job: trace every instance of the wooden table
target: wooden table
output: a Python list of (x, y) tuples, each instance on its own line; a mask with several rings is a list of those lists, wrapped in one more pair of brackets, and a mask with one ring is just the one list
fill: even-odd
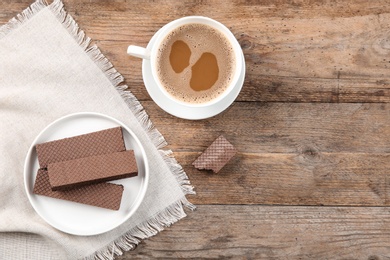
[[(135, 251), (126, 253), (118, 259), (147, 258), (229, 258), (252, 259), (390, 259), (390, 42), (390, 6), (388, 1), (349, 0), (345, 1), (285, 1), (279, 0), (245, 1), (93, 1), (64, 0), (65, 7), (125, 78), (129, 88), (141, 102), (155, 125), (165, 137), (177, 160), (183, 166), (198, 194), (187, 198), (197, 206), (197, 210), (156, 236), (142, 242)], [(216, 19), (231, 29), (241, 45), (245, 56), (247, 73), (242, 91), (234, 104), (221, 114), (210, 119), (195, 121), (182, 120), (165, 113), (152, 101), (143, 85), (141, 73), (141, 60), (125, 55), (128, 44), (145, 46), (156, 31), (170, 20), (189, 15), (202, 15)], [(191, 164), (204, 149), (222, 133), (240, 151), (218, 175), (194, 169)], [(0, 24), (4, 23), (30, 4), (30, 0), (0, 2)]]

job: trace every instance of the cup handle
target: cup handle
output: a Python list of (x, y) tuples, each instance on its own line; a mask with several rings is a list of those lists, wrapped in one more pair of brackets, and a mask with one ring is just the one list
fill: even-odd
[(144, 59), (150, 59), (150, 51), (145, 48), (137, 46), (131, 45), (129, 45), (127, 50), (127, 54), (132, 56)]

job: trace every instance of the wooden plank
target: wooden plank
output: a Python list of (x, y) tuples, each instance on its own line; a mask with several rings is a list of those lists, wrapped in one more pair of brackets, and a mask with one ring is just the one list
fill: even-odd
[[(296, 77), (273, 75), (265, 75), (256, 73), (251, 64), (247, 64), (247, 73), (243, 88), (236, 101), (286, 102), (355, 102), (367, 103), (376, 102), (390, 102), (390, 79), (360, 78), (350, 78), (346, 79), (330, 78), (302, 77)], [(143, 83), (141, 70), (142, 64), (142, 60), (134, 57), (129, 57), (125, 55), (129, 42), (114, 41), (102, 41), (97, 44), (118, 69), (125, 76), (125, 83), (136, 96), (140, 100), (151, 100)], [(142, 46), (146, 46), (147, 42), (146, 43)]]
[[(251, 70), (251, 65), (249, 65), (246, 80), (242, 90), (236, 101), (250, 101), (273, 102), (329, 102), (360, 103), (383, 102), (390, 102), (390, 81), (386, 79), (380, 80), (374, 78), (351, 78), (343, 79), (337, 78), (333, 79), (309, 77), (304, 78), (300, 77), (293, 77), (258, 75)], [(135, 88), (135, 86), (130, 87)]]
[(334, 104), (320, 103), (270, 103), (248, 102), (236, 102), (222, 113), (209, 119), (195, 121), (178, 119), (161, 110), (154, 102), (142, 102), (155, 125), (164, 136), (173, 150), (178, 152), (185, 151), (201, 152), (214, 140), (221, 134), (225, 134), (227, 139), (231, 141), (238, 150), (243, 153), (288, 153), (301, 154), (310, 152), (318, 154), (325, 153), (390, 153), (390, 106), (386, 103), (373, 103), (369, 104), (353, 103)]
[[(167, 140), (177, 159), (183, 166), (197, 190), (197, 196), (191, 198), (197, 204), (273, 204), (296, 205), (372, 205), (381, 206), (389, 204), (387, 175), (390, 168), (390, 115), (387, 104), (304, 104), (276, 103), (268, 104), (241, 102), (236, 103), (222, 114), (208, 120), (194, 121), (177, 119), (162, 111), (152, 102), (142, 102), (154, 123)], [(238, 150), (237, 156), (217, 175), (196, 170), (190, 165), (219, 134), (224, 134)]]
[[(199, 2), (195, 5), (190, 1), (164, 1), (164, 6), (151, 1), (140, 5), (136, 2), (126, 2), (118, 1), (114, 4), (103, 1), (90, 2), (80, 1), (65, 1), (66, 8), (75, 18), (79, 24), (97, 44), (127, 80), (126, 82), (142, 101), (151, 99), (142, 85), (141, 61), (126, 55), (126, 49), (129, 44), (145, 46), (154, 33), (163, 25), (171, 20), (187, 15), (199, 14), (212, 17), (226, 24), (232, 30), (243, 48), (246, 60), (247, 75), (243, 90), (238, 100), (243, 101), (298, 102), (390, 102), (390, 89), (388, 71), (389, 65), (387, 40), (390, 17), (387, 3), (381, 1), (373, 2), (353, 1), (330, 2), (316, 1), (298, 1), (294, 4), (288, 4), (283, 1), (255, 3), (240, 1), (232, 1), (225, 5), (215, 5), (207, 1)], [(0, 8), (5, 10), (0, 17), (0, 23), (6, 22), (28, 5), (31, 1), (22, 1), (6, 5), (0, 2)]]
[[(167, 140), (177, 159), (184, 167), (192, 182), (197, 188), (197, 196), (192, 198), (196, 204), (260, 204), (313, 205), (389, 205), (386, 176), (390, 167), (390, 115), (387, 104), (292, 104), (280, 103), (266, 104), (242, 102), (236, 103), (224, 113), (213, 118), (199, 121), (179, 120), (162, 111), (152, 102), (143, 102), (154, 123)], [(220, 134), (224, 134), (238, 150), (237, 156), (217, 175), (195, 170), (191, 164), (208, 145)]]
[[(386, 58), (387, 48), (387, 25), (390, 18), (383, 9), (374, 14), (363, 14), (358, 10), (365, 4), (361, 2), (344, 4), (344, 8), (350, 8), (350, 12), (334, 12), (334, 5), (321, 2), (319, 7), (313, 3), (306, 4), (302, 2), (296, 5), (276, 4), (267, 2), (256, 5), (231, 1), (227, 8), (218, 6), (218, 12), (215, 12), (213, 5), (199, 3), (195, 6), (186, 2), (169, 2), (163, 10), (159, 7), (159, 15), (165, 8), (179, 10), (156, 18), (156, 6), (149, 3), (143, 6), (143, 14), (135, 13), (136, 21), (112, 7), (102, 11), (111, 18), (95, 23), (90, 22), (99, 19), (99, 4), (92, 14), (89, 10), (84, 10), (82, 18), (92, 15), (91, 19), (84, 19), (86, 28), (92, 28), (103, 49), (114, 48), (119, 51), (113, 59), (114, 64), (123, 64), (124, 68), (120, 69), (133, 87), (141, 83), (140, 63), (124, 55), (126, 47), (129, 43), (145, 46), (155, 31), (168, 21), (184, 16), (189, 8), (196, 14), (210, 15), (229, 26), (238, 39), (244, 51), (247, 64), (247, 77), (240, 101), (321, 102), (390, 102), (390, 85), (386, 82), (389, 80), (387, 71), (389, 62)], [(118, 5), (116, 9), (135, 12), (127, 3)], [(148, 99), (147, 93), (141, 87), (140, 99)], [(356, 82), (368, 87), (355, 91)], [(132, 61), (139, 65), (135, 70)], [(283, 9), (284, 15), (276, 15)], [(371, 10), (380, 7), (374, 4)], [(81, 10), (89, 5), (82, 5)]]
[(144, 259), (157, 258), (182, 259), (217, 258), (250, 259), (376, 259), (390, 259), (390, 209), (381, 207), (274, 207), (256, 205), (252, 206), (211, 206), (201, 205), (195, 212), (158, 235), (144, 241), (133, 252), (129, 252), (117, 259)]
[[(64, 1), (67, 10), (73, 15), (80, 26), (97, 44), (127, 80), (126, 82), (141, 101), (151, 99), (143, 87), (141, 72), (141, 61), (126, 55), (126, 49), (129, 44), (145, 46), (154, 33), (167, 22), (186, 15), (205, 15), (219, 20), (230, 28), (242, 46), (246, 58), (247, 76), (243, 90), (238, 100), (243, 101), (293, 102), (390, 102), (390, 88), (388, 70), (390, 65), (388, 57), (389, 6), (386, 1), (365, 2), (361, 1), (294, 1), (294, 4), (283, 1), (264, 1), (260, 2), (230, 1), (223, 5), (215, 4), (213, 2), (171, 1), (158, 2), (145, 0), (141, 6), (138, 2), (116, 1), (115, 3), (102, 1), (70, 1)], [(30, 1), (20, 1), (10, 4), (0, 3), (0, 9), (5, 10), (0, 17), (0, 23), (5, 23), (28, 5)]]
[(196, 204), (256, 204), (279, 205), (325, 205), (385, 206), (390, 205), (388, 186), (390, 182), (388, 175), (390, 167), (390, 153), (384, 154), (378, 154), (322, 153), (313, 153), (309, 151), (301, 154), (282, 154), (278, 153), (268, 154), (239, 152), (218, 174), (214, 174), (209, 171), (199, 171), (191, 165), (200, 153), (174, 152), (177, 161), (182, 164), (197, 192), (197, 196), (189, 196), (190, 201)]

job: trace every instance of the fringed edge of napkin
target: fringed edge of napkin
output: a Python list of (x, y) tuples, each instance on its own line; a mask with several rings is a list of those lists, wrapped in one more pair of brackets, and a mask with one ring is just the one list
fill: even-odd
[[(171, 170), (180, 185), (184, 195), (195, 194), (194, 188), (190, 183), (188, 177), (181, 166), (172, 155), (172, 150), (162, 150), (167, 144), (164, 138), (161, 134), (154, 126), (143, 107), (133, 94), (127, 90), (128, 86), (124, 85), (124, 77), (115, 69), (110, 61), (104, 56), (96, 45), (91, 43), (91, 38), (87, 37), (83, 30), (81, 30), (71, 15), (67, 13), (61, 0), (56, 0), (50, 5), (44, 0), (37, 0), (22, 12), (12, 19), (6, 24), (0, 27), (0, 39), (4, 37), (18, 27), (22, 25), (37, 13), (45, 8), (49, 8), (83, 49), (95, 63), (104, 73), (119, 93), (142, 126), (166, 163)], [(122, 255), (124, 251), (128, 251), (134, 249), (138, 244), (142, 240), (153, 236), (186, 216), (184, 207), (194, 211), (196, 207), (184, 197), (157, 214), (150, 219), (145, 221), (129, 231), (103, 248), (97, 251), (85, 259), (114, 259), (114, 255)]]
[(7, 24), (1, 26), (0, 29), (0, 39), (1, 39), (18, 27), (27, 21), (38, 12), (44, 8), (47, 7), (47, 3), (43, 1), (38, 0), (32, 4), (27, 8), (19, 14), (17, 14), (15, 18), (14, 16)]

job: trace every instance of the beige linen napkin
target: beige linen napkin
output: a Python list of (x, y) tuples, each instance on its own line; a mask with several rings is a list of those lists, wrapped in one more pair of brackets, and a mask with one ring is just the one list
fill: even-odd
[[(154, 128), (142, 106), (130, 92), (124, 91), (127, 87), (121, 84), (123, 78), (100, 52), (96, 46), (90, 44), (90, 40), (78, 27), (74, 20), (64, 11), (62, 2), (57, 0), (48, 6), (43, 0), (39, 0), (7, 24), (0, 28), (0, 217), (0, 259), (68, 259), (91, 258), (113, 259), (113, 254), (119, 255), (125, 250), (130, 250), (141, 240), (157, 233), (185, 216), (183, 205), (193, 210), (193, 205), (187, 201), (185, 195), (195, 193), (182, 168), (171, 155), (170, 151), (161, 150), (166, 144), (160, 133)], [(150, 180), (145, 199), (134, 216), (117, 228), (104, 234), (85, 237), (66, 234), (53, 228), (38, 216), (30, 204), (24, 190), (23, 175), (24, 161), (28, 150), (35, 137), (50, 123), (58, 118), (71, 113), (84, 111), (97, 112), (109, 115), (123, 122), (134, 131), (145, 147), (150, 167)]]

